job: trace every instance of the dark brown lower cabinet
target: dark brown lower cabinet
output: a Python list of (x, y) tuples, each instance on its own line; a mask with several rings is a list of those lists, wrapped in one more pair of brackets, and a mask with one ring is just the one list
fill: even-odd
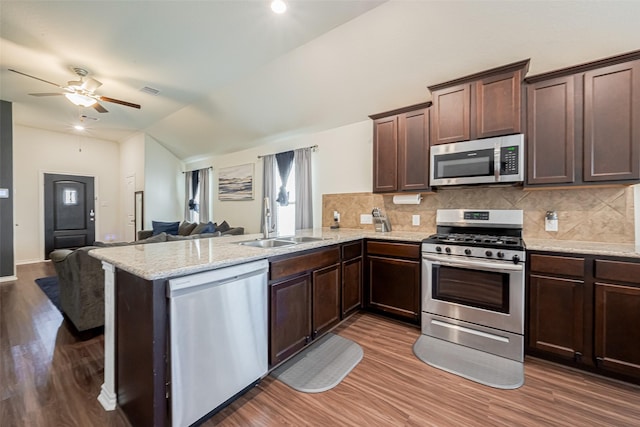
[(569, 359), (580, 360), (583, 354), (584, 314), (584, 281), (572, 279), (549, 277), (531, 274), (530, 279), (529, 304), (530, 308), (529, 339), (529, 346), (536, 349), (547, 352)]
[(362, 241), (355, 242), (342, 245), (342, 284), (341, 307), (341, 314), (343, 319), (349, 315), (362, 307), (362, 278), (363, 272), (362, 249)]
[(311, 313), (310, 309), (311, 293), (311, 283), (309, 274), (276, 284), (270, 286), (270, 363), (275, 364), (285, 359), (305, 346), (311, 340)]
[(315, 338), (320, 335), (329, 330), (341, 320), (340, 297), (340, 263), (335, 265), (312, 272), (312, 326), (313, 332), (312, 337)]
[(339, 323), (341, 311), (340, 298), (341, 289), (340, 270), (340, 251), (338, 245), (291, 256), (282, 256), (270, 260), (270, 301), (269, 364), (273, 367), (296, 353), (318, 337)]
[(528, 257), (528, 305), (527, 352), (535, 356), (569, 363), (573, 366), (593, 371), (597, 373), (640, 384), (640, 258), (602, 257), (595, 255), (582, 255), (555, 253), (530, 253)]
[(368, 270), (367, 279), (366, 306), (370, 309), (387, 313), (414, 323), (418, 323), (420, 316), (420, 249), (419, 244), (407, 243), (391, 243), (372, 241), (367, 243), (367, 258)]
[[(640, 287), (595, 282), (595, 355), (597, 366), (623, 374), (640, 378)], [(636, 278), (640, 280), (640, 276)]]

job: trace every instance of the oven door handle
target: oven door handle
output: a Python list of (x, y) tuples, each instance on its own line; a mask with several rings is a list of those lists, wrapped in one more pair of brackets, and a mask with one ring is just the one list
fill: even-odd
[(479, 269), (498, 272), (507, 272), (507, 273), (523, 271), (523, 264), (511, 264), (500, 262), (500, 263), (469, 259), (465, 259), (464, 262), (458, 262), (436, 256), (426, 255), (422, 254), (422, 258), (429, 261), (445, 266), (467, 269)]

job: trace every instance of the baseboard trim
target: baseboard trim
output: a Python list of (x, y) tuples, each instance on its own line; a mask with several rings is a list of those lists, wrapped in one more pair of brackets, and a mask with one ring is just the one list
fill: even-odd
[(13, 275), (14, 276), (6, 276), (0, 277), (0, 283), (5, 282), (14, 281), (18, 280), (17, 276)]

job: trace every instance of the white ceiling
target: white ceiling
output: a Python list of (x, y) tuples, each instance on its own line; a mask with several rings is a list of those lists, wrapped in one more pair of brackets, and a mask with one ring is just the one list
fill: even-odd
[[(0, 1), (0, 99), (14, 102), (14, 123), (70, 133), (82, 114), (99, 118), (97, 122), (85, 120), (89, 136), (118, 141), (143, 130), (185, 161), (241, 150), (291, 135), (322, 130), (364, 120), (367, 115), (429, 100), (427, 86), (500, 65), (531, 58), (529, 75), (639, 49), (640, 41), (637, 19), (640, 14), (640, 1), (412, 1), (290, 0), (286, 15), (274, 15), (269, 8), (270, 0), (186, 1)], [(69, 67), (82, 65), (104, 84), (96, 93), (143, 105), (141, 110), (103, 102), (109, 113), (75, 107), (63, 97), (31, 97), (28, 93), (56, 91), (53, 86), (9, 72), (9, 67), (63, 85), (75, 77)], [(156, 97), (139, 91), (145, 85), (161, 91)]]

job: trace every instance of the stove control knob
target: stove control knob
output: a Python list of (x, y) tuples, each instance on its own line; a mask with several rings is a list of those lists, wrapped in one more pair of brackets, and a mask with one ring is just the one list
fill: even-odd
[(485, 255), (488, 257), (492, 257), (493, 254), (492, 251), (488, 250), (485, 253)]
[(439, 246), (436, 246), (435, 248), (436, 252), (441, 252), (442, 250), (443, 249)]
[(514, 255), (512, 258), (512, 260), (514, 264), (518, 264), (520, 261), (520, 257), (518, 255)]
[(471, 250), (467, 248), (467, 249), (464, 250), (464, 253), (467, 255), (471, 255)]
[(498, 258), (504, 258), (504, 253), (502, 252), (497, 252), (497, 254), (496, 254)]
[(445, 250), (447, 254), (450, 254), (451, 253), (451, 249), (450, 247), (446, 247)]

